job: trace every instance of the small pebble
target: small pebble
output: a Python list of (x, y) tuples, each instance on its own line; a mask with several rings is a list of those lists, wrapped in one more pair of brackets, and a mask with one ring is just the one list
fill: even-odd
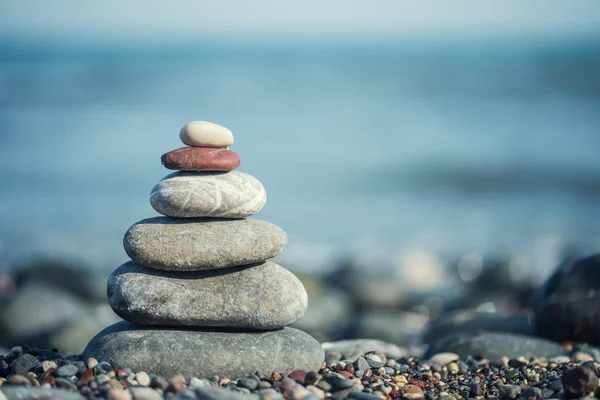
[(230, 130), (220, 125), (211, 122), (201, 121), (191, 121), (182, 128), (180, 132), (180, 138), (183, 143), (189, 146), (196, 147), (226, 147), (231, 146), (234, 142), (233, 134)]
[(57, 366), (55, 362), (53, 361), (43, 361), (42, 364), (42, 368), (45, 373), (48, 369), (54, 368), (57, 368)]
[(120, 389), (112, 389), (111, 391), (110, 389), (108, 396), (107, 395), (108, 400), (132, 400), (132, 395), (128, 391)]
[(96, 376), (96, 381), (98, 385), (102, 385), (106, 383), (110, 380), (110, 377), (108, 375), (104, 374), (101, 374)]
[(68, 377), (77, 375), (78, 371), (78, 370), (77, 366), (70, 364), (72, 365), (65, 365), (58, 368), (55, 373), (55, 376), (60, 377)]
[(149, 386), (150, 384), (150, 378), (148, 374), (146, 372), (142, 371), (135, 374), (135, 379), (140, 386)]
[(92, 369), (98, 365), (98, 361), (95, 358), (91, 357), (87, 359), (87, 365), (88, 369)]

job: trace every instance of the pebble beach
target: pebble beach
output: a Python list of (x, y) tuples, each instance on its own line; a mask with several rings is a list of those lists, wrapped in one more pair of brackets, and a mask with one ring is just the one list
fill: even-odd
[[(399, 348), (379, 343), (355, 341), (329, 345), (324, 363), (318, 371), (297, 370), (285, 375), (275, 371), (269, 375), (257, 373), (236, 379), (217, 376), (207, 379), (179, 376), (166, 377), (128, 368), (114, 368), (111, 364), (91, 358), (85, 359), (78, 356), (62, 356), (54, 351), (40, 351), (24, 346), (14, 348), (0, 359), (0, 399), (130, 399), (149, 400), (166, 398), (181, 399), (347, 399), (454, 399), (483, 398), (522, 399), (575, 398), (600, 395), (597, 376), (600, 365), (590, 354), (576, 351), (572, 356), (561, 356), (548, 359), (503, 358), (496, 364), (484, 358), (470, 356), (463, 359), (453, 353), (439, 353), (428, 359), (420, 357), (395, 357)], [(361, 349), (369, 346), (388, 351), (369, 351), (365, 353)]]
[[(267, 202), (266, 190), (257, 178), (236, 170), (243, 160), (229, 148), (235, 141), (229, 129), (206, 121), (191, 121), (180, 130), (180, 139), (187, 147), (172, 150), (161, 157), (162, 166), (177, 171), (161, 179), (150, 192), (150, 204), (161, 216), (135, 222), (126, 232), (122, 244), (130, 259), (112, 272), (105, 287), (108, 304), (89, 276), (66, 273), (58, 266), (53, 280), (48, 265), (31, 269), (13, 282), (16, 288), (0, 305), (1, 343), (13, 343), (0, 357), (0, 399), (218, 399), (481, 399), (485, 398), (520, 399), (576, 398), (599, 395), (600, 364), (600, 313), (596, 303), (600, 289), (600, 254), (566, 259), (546, 281), (537, 285), (514, 277), (514, 263), (500, 263), (482, 268), (468, 279), (473, 283), (458, 294), (430, 284), (436, 278), (425, 257), (418, 260), (423, 272), (412, 271), (413, 290), (399, 297), (393, 279), (379, 281), (346, 265), (321, 278), (321, 283), (296, 275), (274, 261), (287, 245), (286, 231), (269, 222), (252, 218)], [(86, 299), (88, 309), (79, 309), (73, 304), (75, 296)], [(49, 328), (54, 320), (68, 316), (57, 328)], [(37, 316), (23, 305), (33, 301)], [(469, 275), (461, 261), (461, 277)], [(31, 339), (31, 343), (13, 344), (20, 339)], [(54, 347), (57, 331), (63, 340)], [(44, 332), (35, 329), (41, 324), (49, 326)], [(62, 303), (51, 302), (62, 294)], [(80, 320), (91, 322), (81, 329)]]

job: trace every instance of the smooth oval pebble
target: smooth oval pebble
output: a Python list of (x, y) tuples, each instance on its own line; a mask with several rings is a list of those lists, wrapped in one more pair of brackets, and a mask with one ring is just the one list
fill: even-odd
[(128, 262), (120, 266), (108, 279), (107, 291), (109, 304), (120, 317), (133, 323), (144, 325), (215, 327), (230, 327), (264, 329), (277, 329), (293, 323), (303, 315), (307, 307), (307, 294), (301, 282), (289, 271), (271, 261), (257, 265), (243, 266), (216, 270), (192, 272), (177, 272), (157, 271), (139, 266), (132, 262)]
[(301, 331), (288, 327), (273, 331), (252, 331), (199, 328), (176, 328), (142, 327), (123, 321), (105, 329), (92, 339), (83, 353), (83, 357), (92, 357), (109, 362), (115, 369), (128, 367), (135, 371), (143, 371), (162, 376), (182, 375), (186, 377), (210, 378), (216, 375), (232, 379), (238, 378), (258, 372), (268, 376), (274, 371), (289, 373), (295, 370), (319, 371), (324, 359), (324, 353), (319, 343), (309, 335)]
[(234, 142), (233, 134), (230, 130), (220, 125), (211, 122), (203, 121), (191, 121), (184, 126), (180, 131), (180, 138), (183, 143), (189, 146), (198, 147), (226, 147), (231, 146)]
[(197, 217), (230, 218), (242, 218), (250, 216), (262, 209), (266, 202), (266, 192), (260, 181), (250, 175), (235, 171), (226, 173), (218, 172), (177, 172), (169, 175), (162, 179), (151, 191), (150, 200), (152, 207), (161, 214), (172, 217), (190, 218)]
[(262, 220), (241, 220), (185, 219), (162, 217), (156, 217), (143, 220), (133, 225), (126, 233), (124, 239), (124, 248), (129, 257), (138, 265), (160, 270), (181, 271), (193, 271), (222, 268), (257, 263), (274, 257), (280, 253), (287, 243), (286, 233), (277, 226)]
[(171, 170), (190, 171), (230, 171), (236, 169), (240, 164), (240, 158), (238, 154), (230, 150), (218, 148), (200, 147), (184, 147), (169, 152), (162, 155), (161, 160), (162, 165)]

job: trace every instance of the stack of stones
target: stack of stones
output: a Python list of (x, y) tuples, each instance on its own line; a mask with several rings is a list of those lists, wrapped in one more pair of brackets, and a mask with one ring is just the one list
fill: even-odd
[(287, 241), (285, 232), (278, 227), (265, 221), (246, 218), (259, 211), (266, 202), (266, 190), (256, 178), (234, 170), (240, 163), (239, 156), (227, 148), (234, 143), (231, 131), (213, 123), (195, 121), (187, 124), (180, 132), (180, 139), (188, 146), (166, 153), (161, 160), (166, 168), (179, 171), (165, 177), (151, 191), (151, 206), (165, 216), (142, 220), (131, 227), (124, 237), (124, 247), (131, 260), (118, 268), (109, 278), (107, 291), (110, 305), (124, 321), (108, 327), (91, 340), (83, 355), (110, 362), (114, 366), (168, 376), (180, 375), (202, 378), (220, 377), (235, 378), (258, 372), (268, 375), (275, 371), (286, 373), (296, 370), (319, 370), (325, 357), (318, 342), (306, 333), (287, 327), (303, 315), (307, 306), (307, 294), (301, 282), (289, 271), (269, 260), (280, 253)]

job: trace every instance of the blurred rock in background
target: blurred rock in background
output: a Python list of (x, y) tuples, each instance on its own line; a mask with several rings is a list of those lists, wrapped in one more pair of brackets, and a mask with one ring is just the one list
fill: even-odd
[(106, 302), (106, 277), (96, 274), (89, 268), (67, 264), (61, 261), (39, 261), (16, 267), (11, 275), (4, 273), (4, 279), (10, 279), (14, 287), (11, 291), (3, 292), (3, 300), (0, 306), (0, 346), (9, 347), (25, 344), (40, 348), (57, 348), (62, 354), (80, 354), (89, 340), (104, 327), (120, 320), (112, 311)]

